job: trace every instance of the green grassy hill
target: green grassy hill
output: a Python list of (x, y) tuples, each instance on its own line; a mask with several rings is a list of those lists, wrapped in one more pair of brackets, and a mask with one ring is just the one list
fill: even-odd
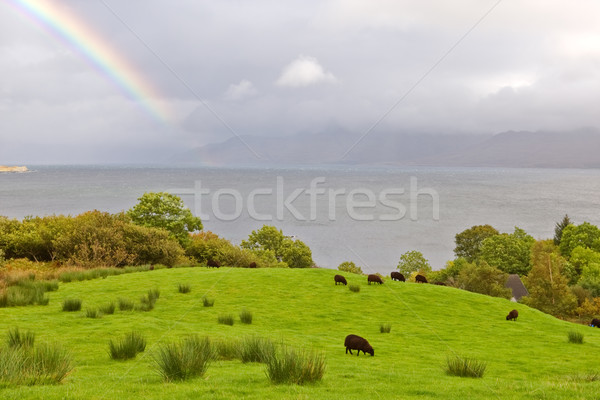
[[(384, 285), (368, 286), (364, 276), (345, 274), (349, 283), (360, 284), (361, 292), (355, 293), (344, 286), (335, 286), (333, 278), (337, 271), (322, 269), (291, 270), (277, 269), (230, 269), (180, 268), (129, 274), (82, 282), (61, 284), (58, 291), (50, 293), (50, 305), (0, 309), (0, 333), (15, 326), (37, 332), (36, 342), (60, 342), (71, 351), (77, 366), (61, 385), (0, 388), (1, 399), (117, 399), (179, 399), (200, 398), (223, 399), (363, 399), (367, 398), (472, 399), (595, 399), (600, 391), (600, 355), (600, 330), (564, 322), (520, 304), (441, 286), (386, 281)], [(313, 385), (273, 385), (266, 377), (264, 364), (243, 364), (239, 361), (214, 361), (203, 377), (180, 383), (164, 383), (151, 367), (150, 356), (159, 343), (172, 342), (191, 334), (207, 335), (213, 339), (260, 335), (299, 348), (321, 350), (326, 356), (327, 368), (323, 381)], [(161, 294), (153, 311), (121, 311), (95, 319), (85, 317), (85, 308), (99, 306), (123, 297), (136, 301), (151, 288), (160, 288)], [(149, 345), (134, 361), (114, 361), (109, 358), (107, 342), (132, 330), (143, 332)], [(454, 354), (475, 358), (488, 363), (486, 375), (481, 379), (446, 376), (443, 369), (447, 356)], [(367, 338), (375, 350), (375, 357), (345, 355), (344, 337), (352, 333)], [(70, 313), (60, 310), (64, 298), (83, 299), (83, 311)], [(566, 342), (569, 329), (585, 333), (585, 343), (579, 345)], [(250, 325), (241, 324), (237, 315), (244, 308), (253, 312), (255, 321)], [(229, 312), (237, 319), (233, 326), (218, 325), (217, 316)], [(520, 315), (517, 322), (506, 321), (505, 316), (515, 307)], [(177, 291), (178, 283), (190, 283), (192, 293), (182, 294)], [(214, 307), (203, 307), (202, 298), (205, 294), (215, 299)], [(391, 333), (379, 333), (381, 323), (391, 323)]]

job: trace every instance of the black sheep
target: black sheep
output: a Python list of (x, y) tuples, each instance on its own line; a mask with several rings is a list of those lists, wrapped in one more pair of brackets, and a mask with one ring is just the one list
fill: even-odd
[(433, 284), (443, 286), (447, 286), (446, 285), (445, 283), (440, 281), (437, 281)]
[(513, 309), (509, 313), (506, 317), (506, 320), (511, 320), (516, 321), (516, 320), (518, 316), (518, 311)]
[(359, 356), (362, 350), (365, 355), (368, 353), (372, 356), (374, 356), (374, 350), (367, 340), (359, 336), (351, 334), (346, 337), (344, 344), (346, 348), (346, 355), (349, 351), (352, 356), (352, 350), (358, 350), (357, 356)]
[(374, 274), (369, 274), (368, 277), (368, 284), (370, 285), (372, 282), (375, 283), (383, 284), (383, 282), (379, 276)]
[(207, 262), (207, 267), (221, 268), (219, 267), (221, 266), (220, 263), (218, 261), (211, 259), (210, 258)]
[(401, 281), (401, 282), (405, 282), (405, 278), (403, 274), (399, 272), (395, 271), (392, 271), (390, 275), (392, 280)]
[(248, 268), (257, 268), (257, 266), (256, 262), (251, 262), (248, 266)]
[(335, 275), (334, 278), (336, 286), (339, 283), (345, 285), (347, 285), (347, 282), (344, 276), (340, 275)]
[(415, 282), (418, 283), (428, 283), (426, 277), (420, 274), (419, 274), (415, 276)]
[(590, 324), (591, 327), (595, 327), (600, 328), (600, 319), (595, 318), (593, 319), (592, 320)]

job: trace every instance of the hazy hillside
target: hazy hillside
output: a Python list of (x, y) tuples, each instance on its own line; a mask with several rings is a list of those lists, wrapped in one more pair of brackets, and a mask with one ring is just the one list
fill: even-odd
[(226, 165), (263, 164), (381, 164), (435, 166), (515, 167), (568, 168), (600, 168), (600, 131), (596, 129), (582, 129), (569, 132), (504, 132), (492, 136), (480, 135), (409, 134), (373, 133), (364, 137), (358, 144), (348, 151), (361, 136), (340, 130), (318, 134), (301, 134), (284, 137), (242, 136), (245, 145), (239, 138), (231, 138), (221, 143), (212, 144), (192, 150), (175, 158), (173, 162)]

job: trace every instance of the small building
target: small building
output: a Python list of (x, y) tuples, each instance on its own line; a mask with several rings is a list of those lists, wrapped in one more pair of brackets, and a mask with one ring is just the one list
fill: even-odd
[(511, 301), (518, 302), (522, 297), (530, 295), (528, 291), (521, 280), (518, 274), (510, 274), (504, 287), (510, 288), (512, 292), (512, 296)]

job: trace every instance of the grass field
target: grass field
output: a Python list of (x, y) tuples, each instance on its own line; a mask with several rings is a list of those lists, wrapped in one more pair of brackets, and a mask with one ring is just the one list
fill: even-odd
[[(12, 326), (36, 332), (36, 342), (58, 342), (71, 351), (76, 367), (61, 385), (11, 387), (0, 388), (1, 399), (185, 399), (200, 398), (223, 399), (408, 399), (595, 399), (600, 392), (600, 330), (564, 322), (520, 304), (441, 286), (385, 281), (384, 285), (367, 285), (366, 277), (344, 273), (349, 284), (360, 284), (361, 292), (352, 292), (345, 286), (335, 286), (333, 276), (340, 271), (321, 269), (292, 270), (280, 269), (230, 269), (180, 268), (127, 274), (89, 281), (61, 284), (58, 291), (49, 293), (49, 305), (0, 309), (0, 332), (4, 335)], [(159, 344), (174, 342), (193, 334), (209, 337), (214, 340), (258, 335), (298, 349), (316, 350), (326, 356), (327, 368), (322, 382), (306, 385), (274, 385), (266, 377), (264, 364), (214, 360), (203, 377), (176, 383), (164, 383), (151, 366), (151, 359)], [(126, 298), (136, 302), (155, 287), (161, 291), (152, 311), (120, 311), (97, 318), (87, 318), (84, 311)], [(142, 333), (147, 341), (146, 350), (130, 361), (114, 361), (108, 355), (108, 341), (122, 337), (133, 330)], [(444, 368), (447, 358), (455, 355), (472, 358), (488, 364), (483, 378), (464, 378), (445, 375)], [(375, 350), (375, 357), (345, 355), (344, 337), (352, 333), (367, 338)], [(62, 302), (69, 298), (82, 299), (82, 309), (78, 312), (62, 312)], [(569, 330), (584, 333), (584, 344), (569, 344), (567, 337)], [(221, 314), (232, 314), (236, 319), (233, 326), (219, 324), (217, 320)], [(243, 308), (254, 315), (251, 324), (242, 324), (238, 317)], [(513, 307), (519, 310), (517, 322), (506, 321), (505, 316)], [(214, 298), (214, 307), (204, 307), (202, 297)], [(179, 284), (189, 284), (191, 292), (183, 294), (178, 291)], [(391, 325), (390, 333), (379, 333), (382, 323)]]

